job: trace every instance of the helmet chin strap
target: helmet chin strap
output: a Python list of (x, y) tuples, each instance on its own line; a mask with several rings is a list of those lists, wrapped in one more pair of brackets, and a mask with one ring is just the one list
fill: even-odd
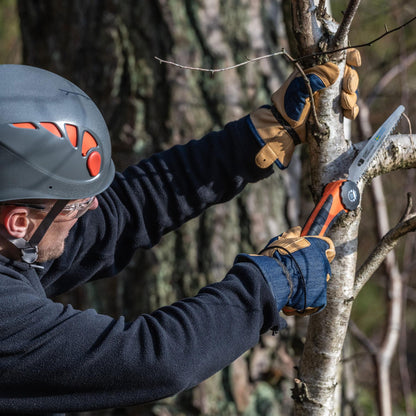
[(57, 216), (62, 210), (69, 201), (70, 200), (58, 200), (53, 206), (36, 230), (32, 236), (29, 241), (28, 241), (23, 238), (13, 238), (6, 232), (2, 232), (3, 236), (11, 243), (21, 251), (21, 260), (29, 264), (35, 263), (38, 258), (38, 245)]

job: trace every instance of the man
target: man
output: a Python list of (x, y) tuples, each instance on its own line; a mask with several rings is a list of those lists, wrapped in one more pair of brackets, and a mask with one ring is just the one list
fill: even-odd
[[(324, 308), (326, 300), (326, 282), (330, 273), (329, 262), (335, 254), (332, 242), (328, 238), (299, 237), (299, 229), (292, 230), (273, 240), (260, 255), (239, 255), (223, 281), (205, 287), (194, 297), (185, 299), (129, 322), (98, 314), (92, 310), (80, 311), (52, 301), (51, 297), (90, 280), (113, 275), (127, 265), (135, 249), (152, 247), (167, 233), (199, 214), (210, 205), (226, 201), (240, 192), (247, 183), (270, 176), (274, 160), (281, 167), (288, 166), (295, 142), (305, 139), (305, 125), (310, 105), (299, 77), (293, 76), (273, 97), (274, 106), (258, 109), (250, 116), (229, 124), (221, 131), (155, 155), (120, 173), (114, 173), (108, 131), (100, 112), (86, 94), (70, 82), (50, 72), (22, 65), (2, 65), (0, 71), (0, 414), (45, 414), (132, 405), (165, 397), (194, 386), (227, 365), (257, 342), (260, 334), (270, 329), (278, 330), (284, 324), (278, 313), (285, 305), (300, 313)], [(312, 68), (308, 74), (313, 91), (318, 91), (336, 81), (339, 71), (333, 63)], [(353, 97), (350, 111), (356, 106)]]

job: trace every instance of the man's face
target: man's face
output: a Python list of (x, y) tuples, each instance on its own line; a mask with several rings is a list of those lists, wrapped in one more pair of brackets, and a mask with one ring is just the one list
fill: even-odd
[[(75, 224), (79, 218), (68, 219), (63, 215), (58, 215), (58, 216), (48, 229), (38, 246), (38, 262), (42, 263), (51, 260), (56, 259), (63, 254), (65, 246), (65, 241), (71, 229)], [(41, 217), (35, 213), (31, 218), (32, 224), (28, 235), (26, 238), (28, 241), (42, 221)], [(88, 204), (87, 210), (92, 210), (98, 208), (98, 201), (95, 197), (89, 205)], [(85, 200), (76, 200), (71, 202), (67, 205), (81, 203)]]
[(64, 251), (65, 244), (65, 240), (68, 235), (70, 230), (77, 221), (77, 219), (73, 219), (75, 220), (64, 222), (53, 222), (42, 239), (38, 246), (38, 262), (42, 263), (51, 260), (56, 259), (62, 255)]

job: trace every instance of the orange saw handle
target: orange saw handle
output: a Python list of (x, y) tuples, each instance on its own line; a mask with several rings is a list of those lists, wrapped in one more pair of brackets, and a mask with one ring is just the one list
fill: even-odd
[(312, 212), (305, 224), (301, 233), (302, 236), (310, 235), (325, 236), (328, 231), (338, 218), (342, 215), (357, 208), (360, 201), (360, 195), (359, 190), (355, 182), (344, 179), (329, 183), (325, 186), (323, 194), (320, 200)]
[[(312, 235), (325, 236), (327, 232), (339, 217), (348, 212), (357, 208), (360, 201), (360, 194), (356, 183), (348, 180), (339, 180), (330, 183), (325, 186), (323, 194), (320, 200), (313, 210), (301, 232), (301, 236)], [(308, 307), (302, 311), (298, 311), (292, 307), (286, 305), (282, 310), (287, 316), (296, 315), (300, 316), (313, 314), (318, 311), (320, 307)]]

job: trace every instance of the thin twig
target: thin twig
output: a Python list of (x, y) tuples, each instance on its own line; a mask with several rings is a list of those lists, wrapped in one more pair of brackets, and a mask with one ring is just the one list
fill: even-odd
[(302, 60), (320, 56), (325, 55), (331, 55), (343, 51), (350, 49), (356, 49), (368, 46), (372, 46), (372, 44), (380, 40), (386, 36), (396, 31), (401, 29), (409, 24), (413, 21), (416, 20), (416, 16), (415, 16), (403, 24), (391, 30), (387, 31), (381, 35), (374, 39), (366, 43), (363, 43), (351, 46), (342, 47), (337, 49), (333, 49), (328, 51), (322, 51), (315, 54), (310, 55), (297, 58), (297, 61), (302, 61)]
[(282, 51), (273, 53), (266, 55), (254, 58), (238, 64), (227, 67), (215, 69), (202, 68), (198, 67), (194, 67), (182, 65), (171, 61), (164, 60), (156, 56), (154, 58), (160, 62), (158, 63), (163, 63), (175, 66), (184, 69), (198, 71), (208, 72), (212, 74), (229, 70), (237, 68), (245, 65), (251, 63), (264, 59), (274, 57), (280, 55), (287, 55), (283, 49)]
[(403, 116), (406, 120), (408, 124), (409, 128), (409, 134), (412, 134), (412, 127), (410, 118), (408, 117), (406, 113), (403, 113)]
[(349, 321), (349, 328), (353, 336), (354, 336), (373, 358), (376, 356), (377, 352), (377, 347), (365, 334), (355, 323), (351, 318)]
[(313, 92), (311, 87), (310, 82), (301, 66), (298, 61), (293, 58), (287, 53), (285, 51), (285, 56), (287, 57), (289, 61), (293, 63), (298, 71), (302, 76), (305, 82), (308, 92), (310, 100), (312, 114), (315, 124), (319, 127), (317, 128), (321, 129), (321, 124), (319, 121), (316, 109), (315, 103), (313, 99)]
[[(269, 58), (274, 57), (280, 55), (286, 55), (288, 54), (284, 51), (277, 52), (254, 58), (248, 60), (228, 67), (214, 69), (188, 66), (179, 64), (175, 62), (171, 61), (164, 60), (156, 56), (154, 58), (161, 63), (172, 65), (184, 69), (197, 71), (208, 72), (212, 74), (229, 70), (237, 68), (260, 60)], [(294, 64), (302, 61), (302, 60), (314, 57), (325, 55), (329, 55), (333, 54), (350, 49), (361, 48), (366, 46), (370, 46), (374, 43), (386, 36), (404, 27), (409, 24), (413, 21), (416, 20), (416, 16), (411, 19), (405, 23), (391, 30), (384, 33), (370, 42), (349, 46), (344, 47), (327, 51), (323, 51), (313, 54), (294, 59), (292, 58)]]

